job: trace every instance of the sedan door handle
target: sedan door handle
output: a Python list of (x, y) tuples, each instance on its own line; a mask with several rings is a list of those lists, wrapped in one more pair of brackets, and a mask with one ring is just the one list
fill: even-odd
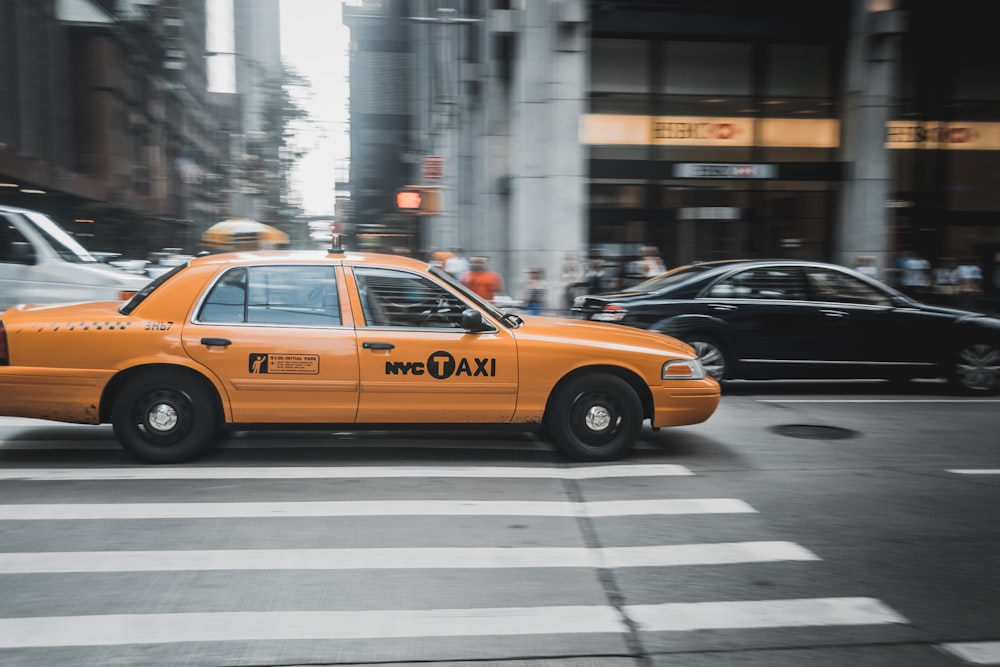
[(710, 307), (715, 310), (722, 311), (729, 311), (737, 309), (737, 306), (728, 304), (710, 304)]
[(848, 316), (847, 312), (837, 310), (821, 309), (821, 313), (828, 317), (839, 318)]
[(217, 338), (205, 337), (200, 340), (201, 344), (208, 346), (217, 346), (226, 347), (232, 344), (231, 340), (224, 338)]
[(387, 342), (369, 341), (363, 341), (363, 349), (384, 350), (389, 350), (394, 349), (395, 346), (391, 343)]

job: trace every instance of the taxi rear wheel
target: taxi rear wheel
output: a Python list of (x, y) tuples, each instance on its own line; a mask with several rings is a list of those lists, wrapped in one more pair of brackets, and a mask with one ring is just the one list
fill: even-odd
[(550, 404), (550, 413), (546, 416), (545, 427), (560, 451), (570, 458), (583, 461), (607, 461), (622, 457), (633, 448), (643, 421), (642, 404), (634, 388), (622, 378), (606, 373), (592, 373), (574, 379), (559, 389)]
[(177, 463), (189, 460), (206, 451), (218, 426), (214, 397), (203, 383), (183, 372), (166, 370), (158, 370), (144, 373), (128, 380), (117, 394), (112, 409), (112, 423), (115, 434), (124, 449), (139, 460), (149, 463)]

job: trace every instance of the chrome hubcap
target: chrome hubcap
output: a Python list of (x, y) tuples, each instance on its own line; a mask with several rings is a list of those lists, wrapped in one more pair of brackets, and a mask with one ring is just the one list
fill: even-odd
[(957, 366), (957, 372), (963, 384), (970, 389), (985, 390), (995, 387), (1000, 377), (1000, 350), (990, 345), (974, 345), (967, 348), (960, 354)]
[(611, 424), (611, 414), (604, 406), (592, 406), (587, 412), (585, 418), (585, 422), (588, 428), (594, 431), (600, 431), (605, 429)]
[(697, 341), (690, 344), (698, 355), (703, 367), (708, 374), (717, 380), (721, 380), (725, 371), (724, 358), (720, 350), (713, 345), (701, 341)]
[(178, 420), (178, 414), (175, 408), (168, 404), (163, 403), (153, 406), (149, 411), (147, 417), (147, 421), (150, 427), (159, 432), (166, 432), (176, 427)]

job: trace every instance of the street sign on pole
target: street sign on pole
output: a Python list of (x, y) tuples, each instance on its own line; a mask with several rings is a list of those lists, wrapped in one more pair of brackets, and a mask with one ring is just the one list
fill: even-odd
[(443, 176), (443, 157), (438, 155), (428, 155), (423, 157), (422, 164), (422, 176), (423, 180), (440, 180)]

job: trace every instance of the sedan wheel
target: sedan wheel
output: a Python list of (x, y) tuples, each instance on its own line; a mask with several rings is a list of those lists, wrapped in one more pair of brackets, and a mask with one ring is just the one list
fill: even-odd
[(708, 375), (720, 382), (726, 377), (727, 367), (727, 361), (726, 354), (720, 345), (713, 338), (693, 336), (689, 339), (684, 339), (696, 352), (703, 367)]
[(952, 381), (961, 390), (973, 393), (997, 393), (1000, 389), (1000, 349), (995, 345), (983, 343), (965, 345), (959, 350), (952, 373)]
[(617, 376), (601, 373), (593, 373), (574, 379), (560, 389), (550, 404), (551, 414), (546, 414), (546, 426), (559, 449), (570, 458), (583, 461), (604, 461), (620, 458), (634, 447), (643, 419), (642, 407), (638, 396), (630, 384)]
[(112, 421), (115, 434), (124, 449), (137, 458), (148, 463), (179, 463), (193, 458), (206, 450), (218, 426), (214, 397), (203, 384), (187, 374), (174, 371), (153, 371), (136, 376), (125, 383), (117, 394), (112, 409)]

